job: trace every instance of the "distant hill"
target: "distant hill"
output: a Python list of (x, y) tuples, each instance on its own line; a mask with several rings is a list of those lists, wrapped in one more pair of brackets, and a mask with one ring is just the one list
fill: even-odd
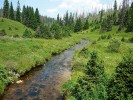
[(27, 27), (19, 22), (4, 18), (0, 17), (0, 31), (3, 31), (4, 30), (7, 36), (20, 36), (21, 37), (27, 28), (27, 30), (29, 30), (32, 34), (36, 34), (34, 33), (36, 32), (31, 29)]

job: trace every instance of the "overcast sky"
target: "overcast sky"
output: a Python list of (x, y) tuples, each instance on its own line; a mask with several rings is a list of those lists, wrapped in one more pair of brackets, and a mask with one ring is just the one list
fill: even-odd
[[(28, 5), (39, 9), (41, 15), (45, 15), (56, 18), (57, 14), (63, 15), (67, 10), (70, 12), (76, 12), (76, 11), (80, 13), (84, 11), (88, 12), (95, 11), (96, 9), (98, 10), (103, 8), (107, 9), (106, 8), (110, 7), (114, 4), (114, 0), (19, 0), (20, 2), (21, 8), (24, 5)], [(10, 3), (12, 1), (14, 6), (14, 9), (16, 9), (16, 5), (18, 0), (13, 0), (9, 0)], [(0, 8), (4, 7), (3, 6), (3, 4), (4, 0), (0, 0)], [(118, 5), (120, 5), (122, 1), (123, 0), (117, 0)]]

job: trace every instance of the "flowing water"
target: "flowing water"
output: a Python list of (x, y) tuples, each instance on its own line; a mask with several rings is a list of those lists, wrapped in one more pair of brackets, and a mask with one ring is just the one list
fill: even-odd
[(63, 98), (62, 99), (61, 87), (63, 83), (70, 79), (72, 66), (72, 58), (75, 51), (84, 47), (88, 42), (89, 41), (83, 40), (82, 39), (81, 43), (76, 45), (68, 50), (66, 50), (58, 56), (52, 57), (52, 59), (46, 63), (43, 67), (39, 67), (32, 70), (28, 73), (19, 79), (23, 80), (23, 83), (19, 84), (14, 83), (14, 84), (9, 85), (5, 91), (4, 96), (3, 94), (2, 100), (62, 100)]

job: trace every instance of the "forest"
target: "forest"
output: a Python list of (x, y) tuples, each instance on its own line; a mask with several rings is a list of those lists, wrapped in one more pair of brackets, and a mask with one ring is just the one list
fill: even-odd
[(85, 40), (90, 41), (85, 47), (74, 52), (71, 71), (71, 78), (61, 86), (61, 92), (65, 100), (133, 100), (133, 2), (129, 0), (123, 0), (119, 7), (116, 0), (114, 0), (114, 4), (112, 8), (102, 9), (97, 12), (88, 13), (84, 13), (79, 14), (76, 12), (72, 12), (66, 11), (63, 17), (58, 13), (56, 18), (52, 18), (47, 16), (42, 16), (38, 8), (34, 9), (32, 6), (23, 5), (23, 8), (21, 9), (19, 0), (18, 0), (17, 5), (17, 9), (14, 9), (13, 3), (6, 0), (4, 0), (2, 9), (0, 9), (0, 73), (0, 99), (3, 94), (5, 89), (9, 83), (12, 83), (18, 80), (23, 75), (30, 70), (38, 65), (43, 65), (49, 61), (53, 56), (61, 54), (64, 51), (81, 42), (81, 40)]

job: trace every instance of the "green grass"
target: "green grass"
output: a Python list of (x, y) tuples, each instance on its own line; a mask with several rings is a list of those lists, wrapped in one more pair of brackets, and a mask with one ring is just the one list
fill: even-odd
[(1, 18), (0, 16), (0, 30), (5, 30), (5, 31), (8, 37), (9, 36), (14, 36), (18, 35), (18, 36), (22, 37), (23, 34), (26, 29), (28, 29), (30, 32), (31, 30), (31, 32), (34, 36), (35, 33), (32, 29), (28, 28), (24, 25), (16, 21), (10, 20), (11, 19)]
[[(77, 43), (79, 43), (82, 37), (82, 35), (80, 34), (72, 34), (72, 37), (64, 38), (59, 40), (53, 39), (49, 40), (43, 39), (32, 39), (16, 38), (12, 38), (6, 37), (8, 38), (0, 38), (0, 71), (3, 70), (7, 70), (9, 74), (7, 78), (5, 78), (8, 82), (8, 83), (13, 81), (15, 80), (26, 72), (31, 70), (31, 68), (35, 67), (38, 65), (42, 65), (53, 56), (53, 55), (58, 54), (76, 44)], [(6, 82), (0, 81), (0, 94), (2, 93), (4, 89), (7, 84)], [(2, 80), (1, 77), (0, 80)]]

